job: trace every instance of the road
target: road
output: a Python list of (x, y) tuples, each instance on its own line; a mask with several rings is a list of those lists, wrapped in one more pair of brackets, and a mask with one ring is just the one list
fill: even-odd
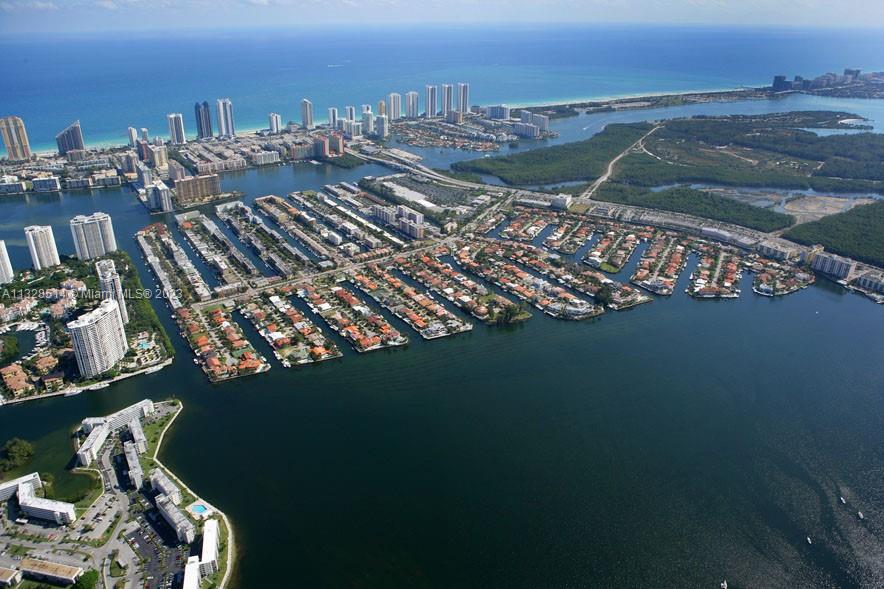
[(632, 150), (638, 147), (643, 147), (643, 142), (663, 125), (657, 125), (610, 161), (604, 174), (595, 180), (580, 196), (578, 200), (590, 200), (600, 186), (607, 182), (613, 173), (615, 165)]

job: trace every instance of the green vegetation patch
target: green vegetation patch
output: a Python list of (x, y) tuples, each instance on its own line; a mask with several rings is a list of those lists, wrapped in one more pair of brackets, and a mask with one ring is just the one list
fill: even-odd
[(0, 366), (3, 366), (12, 361), (18, 354), (19, 350), (18, 339), (13, 335), (6, 335), (4, 336), (0, 336)]
[(610, 124), (601, 132), (587, 140), (528, 151), (512, 155), (470, 160), (455, 163), (451, 167), (457, 172), (468, 172), (493, 175), (510, 185), (528, 185), (575, 181), (593, 181), (604, 173), (609, 162), (648, 132), (653, 127), (648, 123)]
[(12, 438), (6, 442), (0, 450), (0, 472), (7, 472), (25, 466), (30, 462), (34, 455), (33, 446), (27, 441), (17, 438)]
[(651, 187), (677, 183), (700, 182), (732, 186), (808, 189), (848, 193), (884, 192), (884, 135), (871, 133), (819, 136), (807, 128), (839, 128), (839, 121), (858, 117), (844, 112), (811, 111), (778, 113), (754, 116), (700, 117), (667, 121), (645, 144), (646, 152), (630, 154), (618, 164), (614, 177), (623, 182)]
[(730, 223), (768, 232), (788, 227), (795, 222), (792, 216), (747, 204), (718, 195), (688, 188), (674, 188), (656, 192), (641, 188), (627, 186), (613, 182), (609, 182), (602, 185), (593, 197), (598, 200), (689, 214)]
[(322, 158), (321, 161), (344, 169), (352, 169), (360, 166), (364, 164), (365, 160), (348, 153), (334, 157)]
[(816, 221), (798, 225), (788, 230), (783, 236), (789, 239), (807, 245), (820, 244), (830, 251), (882, 267), (884, 267), (884, 201), (878, 201), (870, 204), (858, 206), (848, 211), (828, 216)]

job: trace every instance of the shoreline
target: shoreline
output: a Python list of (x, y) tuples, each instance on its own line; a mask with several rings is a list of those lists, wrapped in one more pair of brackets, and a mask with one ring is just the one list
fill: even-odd
[[(184, 409), (184, 404), (181, 400), (176, 398), (179, 408), (162, 430), (151, 458), (160, 467), (176, 482), (185, 490), (197, 500), (214, 510), (222, 519), (227, 529), (227, 559), (224, 576), (219, 583), (218, 589), (225, 589), (231, 580), (233, 567), (236, 557), (234, 529), (226, 513), (204, 499), (185, 484), (177, 474), (163, 463), (159, 457), (160, 449), (162, 448), (165, 436)], [(159, 403), (168, 403), (173, 399), (169, 399)]]
[[(605, 96), (595, 96), (568, 98), (560, 98), (523, 102), (501, 102), (501, 104), (507, 104), (512, 108), (564, 107), (596, 103), (600, 106), (611, 105), (616, 103), (638, 101), (642, 99), (657, 99), (671, 97), (684, 97), (706, 95), (715, 95), (725, 97), (742, 93), (764, 91), (763, 87), (747, 86), (731, 88), (722, 88), (645, 92)], [(127, 143), (122, 139), (118, 142), (108, 138), (104, 138), (87, 144), (87, 149), (115, 149), (128, 147)], [(40, 156), (53, 156), (57, 153), (47, 144), (38, 149), (34, 149), (34, 154)], [(248, 135), (255, 134), (264, 129), (264, 127), (249, 126), (238, 130), (238, 134)], [(327, 124), (327, 120), (322, 118), (316, 118), (317, 125)], [(739, 100), (740, 96), (732, 96), (731, 101)], [(187, 141), (195, 141), (196, 137), (188, 137)], [(168, 140), (165, 135), (160, 135), (163, 139)], [(639, 108), (655, 108), (651, 106)]]
[(157, 372), (173, 363), (174, 356), (168, 358), (161, 363), (152, 365), (131, 373), (122, 374), (107, 380), (103, 380), (90, 385), (78, 387), (74, 387), (50, 393), (30, 396), (18, 399), (4, 400), (0, 395), (0, 407), (7, 406), (18, 405), (31, 401), (35, 401), (52, 398), (60, 396), (73, 396), (78, 395), (84, 392), (89, 392), (92, 387), (101, 387), (94, 390), (102, 390), (112, 384), (134, 377), (142, 375), (150, 371)]

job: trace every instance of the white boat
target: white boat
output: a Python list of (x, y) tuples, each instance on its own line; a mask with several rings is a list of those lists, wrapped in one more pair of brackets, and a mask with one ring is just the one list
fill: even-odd
[(864, 520), (864, 516), (862, 512), (860, 511), (857, 512), (858, 517), (860, 520)]
[(149, 368), (145, 370), (145, 374), (151, 374), (157, 372), (163, 368), (164, 367), (160, 365), (158, 366), (154, 366)]
[(69, 391), (64, 394), (65, 397), (75, 396), (80, 394), (82, 391), (82, 389), (74, 389), (76, 390)]
[(109, 383), (97, 383), (99, 384), (92, 385), (88, 387), (86, 387), (86, 390), (91, 391), (101, 390), (110, 386)]
[(807, 535), (806, 540), (809, 545), (812, 545), (812, 540), (810, 536), (808, 536)]
[(720, 588), (723, 589), (728, 589), (728, 584), (726, 580), (725, 580), (721, 583), (720, 584)]
[(844, 497), (842, 496), (840, 497), (839, 498), (842, 505), (846, 504), (846, 501)]

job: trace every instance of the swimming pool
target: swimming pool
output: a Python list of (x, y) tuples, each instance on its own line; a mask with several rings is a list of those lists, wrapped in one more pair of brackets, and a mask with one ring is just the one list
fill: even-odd
[(195, 504), (197, 505), (192, 506), (191, 510), (196, 514), (200, 515), (205, 513), (209, 510), (204, 505), (200, 504)]

